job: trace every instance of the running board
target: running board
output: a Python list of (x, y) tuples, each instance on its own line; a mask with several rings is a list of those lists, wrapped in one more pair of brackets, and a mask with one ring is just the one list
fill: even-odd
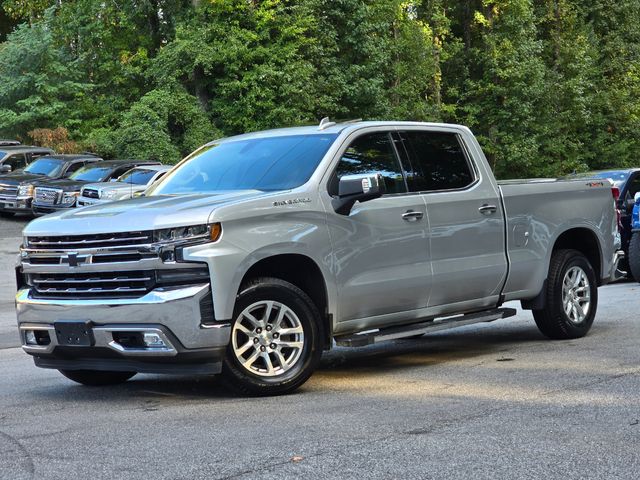
[(432, 320), (420, 323), (396, 327), (392, 327), (379, 330), (343, 336), (334, 337), (337, 345), (347, 347), (361, 347), (384, 341), (419, 335), (427, 333), (459, 327), (476, 323), (489, 322), (510, 317), (515, 316), (517, 312), (514, 308), (501, 308), (447, 318)]

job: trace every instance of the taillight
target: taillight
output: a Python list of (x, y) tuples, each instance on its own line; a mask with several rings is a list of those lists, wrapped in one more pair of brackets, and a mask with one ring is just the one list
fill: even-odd
[(619, 231), (622, 231), (623, 228), (621, 220), (621, 212), (619, 207), (618, 206), (618, 200), (620, 196), (620, 191), (618, 187), (612, 185), (611, 190), (614, 201), (614, 206), (616, 213), (617, 223)]
[(620, 191), (618, 187), (614, 186), (611, 188), (612, 195), (614, 199), (614, 201), (618, 201), (620, 195)]

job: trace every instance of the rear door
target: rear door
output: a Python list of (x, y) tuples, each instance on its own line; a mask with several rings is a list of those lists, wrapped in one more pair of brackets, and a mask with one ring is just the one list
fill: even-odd
[(504, 241), (504, 215), (498, 191), (489, 178), (483, 178), (473, 163), (460, 135), (454, 131), (407, 130), (398, 131), (406, 155), (405, 168), (409, 190), (420, 194), (426, 203), (430, 229), (430, 249), (433, 280), (429, 302), (430, 308), (467, 301), (466, 308), (482, 307), (496, 303), (507, 272), (507, 264)]

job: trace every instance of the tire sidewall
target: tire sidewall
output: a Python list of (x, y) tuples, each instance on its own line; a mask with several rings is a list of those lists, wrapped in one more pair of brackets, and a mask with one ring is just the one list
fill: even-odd
[(230, 378), (232, 385), (249, 394), (276, 394), (285, 393), (296, 388), (307, 380), (318, 362), (321, 351), (320, 347), (319, 315), (315, 307), (302, 291), (284, 281), (267, 280), (248, 287), (239, 294), (234, 309), (234, 315), (231, 327), (232, 336), (234, 326), (243, 310), (257, 302), (268, 300), (276, 301), (285, 305), (295, 313), (300, 321), (304, 332), (304, 345), (299, 358), (294, 367), (281, 375), (273, 377), (260, 376), (246, 369), (238, 360), (233, 349), (232, 338), (227, 348), (222, 371)]

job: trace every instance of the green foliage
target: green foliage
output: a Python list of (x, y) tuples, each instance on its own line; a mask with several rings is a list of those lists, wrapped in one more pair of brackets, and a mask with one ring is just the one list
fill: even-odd
[(330, 0), (137, 0), (125, 3), (96, 0), (7, 0), (1, 4), (11, 32), (0, 46), (0, 135), (24, 138), (31, 130), (66, 128), (74, 141), (107, 157), (157, 158), (172, 163), (214, 137), (260, 129), (317, 122), (322, 117), (463, 122), (475, 131), (498, 177), (550, 176), (595, 168), (637, 165), (640, 118), (640, 2), (633, 0), (608, 1), (548, 0)]

